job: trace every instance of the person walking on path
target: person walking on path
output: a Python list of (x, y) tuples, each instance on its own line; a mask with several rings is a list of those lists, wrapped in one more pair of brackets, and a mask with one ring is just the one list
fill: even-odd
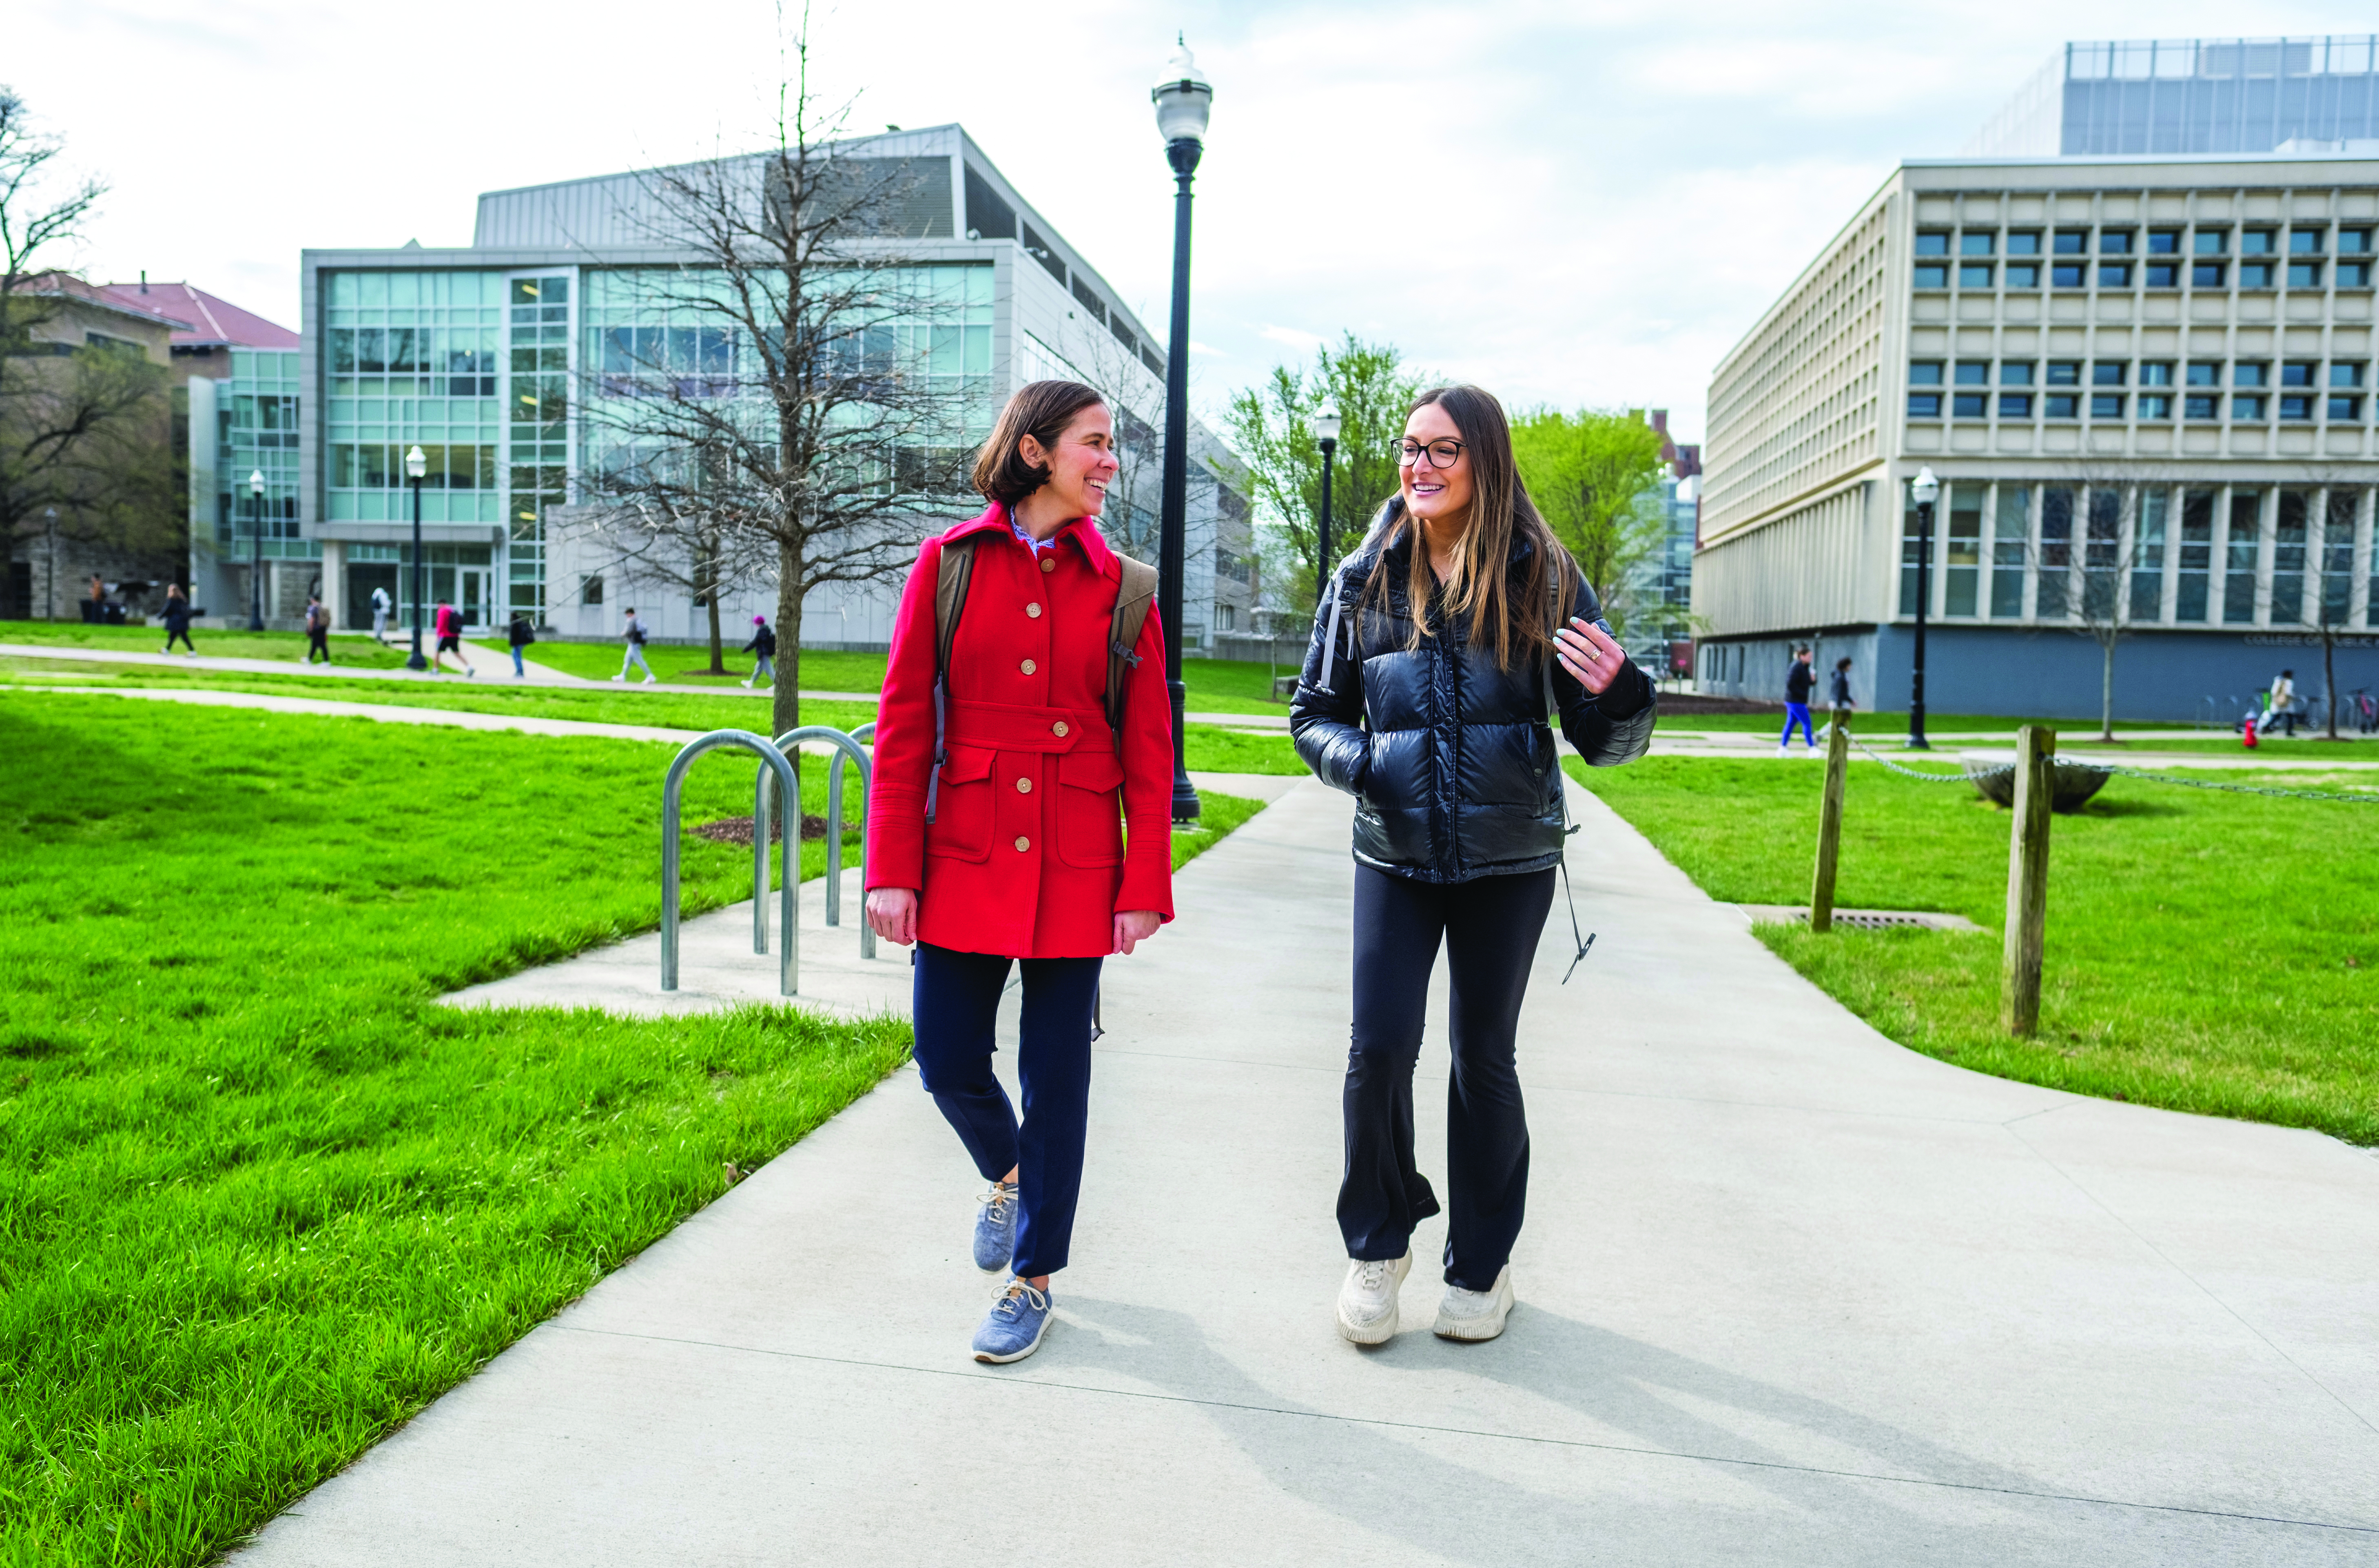
[(2287, 734), (2294, 737), (2298, 705), (2291, 669), (2284, 669), (2273, 682), (2267, 694), (2265, 711), (2258, 727), (2260, 734), (2269, 735), (2276, 724), (2285, 724)]
[(309, 595), (304, 617), (304, 625), (308, 640), (306, 662), (310, 666), (314, 661), (318, 651), (323, 663), (332, 662), (327, 642), (330, 621), (329, 612), (318, 595)]
[(193, 612), (189, 601), (180, 584), (169, 584), (162, 613), (169, 635), (162, 651), (169, 656), (175, 640), (180, 640), (186, 648), (186, 657), (195, 658), (195, 647), (188, 634)]
[(1791, 737), (1796, 726), (1803, 731), (1806, 750), (1816, 751), (1814, 730), (1808, 703), (1816, 682), (1811, 650), (1805, 645), (1796, 649), (1789, 668), (1785, 687), (1786, 717), (1779, 745), (1779, 755), (1788, 754)]
[(634, 608), (625, 609), (625, 624), (624, 628), (625, 652), (621, 671), (610, 679), (616, 682), (624, 682), (629, 669), (635, 668), (644, 670), (644, 684), (655, 683), (657, 679), (644, 655), (646, 633)]
[(462, 650), (462, 617), (457, 609), (442, 597), (436, 601), (433, 622), (436, 642), (431, 668), (434, 672), (444, 672), (443, 658), (450, 652), (454, 656), (466, 678), (476, 678), (476, 669)]
[(754, 614), (753, 621), (755, 631), (752, 639), (740, 651), (755, 654), (755, 667), (753, 676), (741, 682), (743, 687), (751, 688), (756, 681), (764, 681), (772, 685), (775, 676), (772, 660), (777, 647), (776, 634), (763, 615)]
[(516, 679), (525, 679), (524, 647), (535, 642), (534, 631), (525, 611), (515, 609), (507, 625), (507, 637), (510, 653), (515, 670)]
[(1446, 1130), (1450, 1212), (1438, 1335), (1480, 1341), (1500, 1335), (1515, 1297), (1508, 1260), (1525, 1212), (1529, 1143), (1516, 1067), (1516, 1029), (1568, 830), (1552, 719), (1590, 766), (1622, 765), (1647, 753), (1655, 718), (1655, 688), (1602, 624), (1597, 597), (1542, 520), (1518, 477), (1503, 406), (1483, 389), (1459, 385), (1427, 392), (1411, 410), (1398, 451), (1402, 482), (1367, 541), (1341, 564), (1317, 619), (1289, 716), (1298, 753), (1322, 782), (1355, 796), (1353, 1022), (1343, 1100), (1346, 1164), (1335, 1212), (1350, 1260), (1336, 1305), (1340, 1334), (1359, 1345), (1384, 1343), (1398, 1331), (1398, 1290), (1411, 1262), (1410, 1235), (1440, 1204), (1415, 1163), (1412, 1090), (1431, 971), (1442, 942), (1450, 966), (1452, 1070)]
[(1848, 656), (1838, 660), (1830, 677), (1830, 702), (1832, 712), (1831, 723), (1847, 730), (1854, 706), (1849, 673), (1854, 662)]
[(376, 586), (371, 596), (372, 633), (376, 642), (385, 645), (387, 624), (392, 607), (391, 597), (385, 587)]
[[(1117, 464), (1111, 413), (1096, 390), (1070, 381), (1035, 381), (1012, 396), (974, 463), (973, 485), (990, 503), (981, 514), (924, 542), (899, 604), (879, 714), (868, 823), (867, 920), (883, 939), (914, 947), (913, 1053), (924, 1083), (985, 1182), (972, 1244), (976, 1266), (1008, 1277), (972, 1344), (976, 1361), (1010, 1363), (1037, 1350), (1053, 1309), (1049, 1277), (1067, 1265), (1084, 1153), (1093, 1011), (1104, 958), (1126, 953), (1172, 918), (1170, 820), (1174, 756), (1153, 570), (1112, 553), (1095, 522)], [(1011, 964), (1021, 961), (1020, 1122), (993, 1070), (994, 1019)]]

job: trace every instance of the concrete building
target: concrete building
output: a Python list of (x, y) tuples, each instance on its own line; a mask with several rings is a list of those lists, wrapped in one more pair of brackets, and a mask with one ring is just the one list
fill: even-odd
[(1974, 156), (2190, 155), (2279, 151), (2379, 154), (2379, 40), (2363, 35), (2069, 42), (1960, 151)]
[[(421, 444), (433, 473), (421, 496), (429, 595), (451, 599), (477, 629), (521, 610), (563, 636), (614, 637), (625, 605), (663, 640), (706, 638), (708, 614), (687, 587), (640, 576), (582, 510), (589, 434), (581, 412), (627, 347), (682, 332), (694, 354), (696, 328), (656, 308), (647, 280), (703, 264), (700, 251), (670, 244), (648, 175), (622, 174), (482, 195), (469, 247), (305, 251), (301, 420), (295, 501), (300, 535), (320, 547), (326, 597), (348, 625), (366, 618), (371, 588), (408, 594), (409, 517), (402, 453)], [(904, 185), (896, 234), (874, 244), (895, 247), (918, 292), (942, 302), (931, 324), (916, 323), (913, 352), (966, 400), (968, 440), (979, 440), (1011, 390), (1031, 380), (1059, 376), (1096, 384), (1122, 407), (1128, 473), (1110, 502), (1109, 532), (1124, 549), (1153, 560), (1165, 345), (955, 125), (844, 142), (836, 158), (895, 162)], [(1183, 641), (1194, 649), (1247, 612), (1254, 586), (1236, 565), (1254, 555), (1245, 503), (1224, 447), (1194, 421)], [(880, 647), (888, 644), (897, 583), (849, 588), (823, 585), (804, 599), (803, 642), (815, 646)], [(732, 627), (775, 609), (775, 585), (754, 577), (720, 594), (722, 615)], [(917, 521), (920, 535), (953, 521), (946, 505)]]
[(2118, 637), (2114, 703), (2118, 718), (2227, 717), (2284, 665), (2318, 698), (2321, 641), (2336, 643), (2340, 688), (2379, 684), (2373, 542), (2374, 237), (2379, 237), (2379, 161), (2335, 154), (1996, 158), (1907, 162), (1895, 170), (1715, 371), (1693, 602), (1706, 627), (1695, 661), (1698, 689), (1721, 694), (1777, 695), (1793, 642), (1822, 641), (1821, 663), (1848, 653), (1864, 705), (1904, 707), (1917, 586), (1917, 521), (1907, 482), (1926, 464), (1942, 479), (1931, 582), (1927, 705), (1938, 711), (2095, 717), (2099, 706), (2102, 631)]

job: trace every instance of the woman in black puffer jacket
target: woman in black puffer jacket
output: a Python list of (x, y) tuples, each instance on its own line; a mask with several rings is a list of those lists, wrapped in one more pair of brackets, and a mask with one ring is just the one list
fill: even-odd
[(1337, 1213), (1351, 1261), (1337, 1306), (1341, 1334), (1360, 1345), (1393, 1337), (1412, 1231), (1439, 1203), (1414, 1163), (1412, 1091), (1431, 972), (1443, 940), (1451, 970), (1453, 1067), (1448, 1124), (1450, 1216), (1439, 1335), (1477, 1341), (1499, 1335), (1513, 1300), (1508, 1259), (1525, 1212), (1528, 1140), (1515, 1063), (1515, 1031), (1567, 831), (1550, 707), (1588, 764), (1612, 766), (1645, 754), (1654, 720), (1654, 688), (1600, 624), (1595, 594), (1536, 512), (1518, 478), (1503, 407), (1482, 389), (1455, 386), (1427, 392), (1410, 413), (1401, 450), (1402, 487), (1364, 545), (1342, 564), (1317, 623), (1290, 716), (1298, 753), (1322, 781), (1356, 796), (1354, 1019), (1344, 1098), (1346, 1164)]

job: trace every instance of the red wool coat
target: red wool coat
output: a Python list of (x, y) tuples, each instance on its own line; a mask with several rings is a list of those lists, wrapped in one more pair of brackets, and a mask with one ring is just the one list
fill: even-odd
[[(868, 887), (918, 889), (920, 939), (953, 950), (1020, 958), (1098, 957), (1111, 952), (1115, 913), (1152, 910), (1170, 921), (1170, 812), (1174, 763), (1161, 622), (1153, 606), (1135, 646), (1141, 660), (1129, 675), (1120, 756), (1105, 718), (1107, 635), (1121, 568), (1090, 518), (1068, 522), (1040, 556), (1015, 537), (1006, 508), (998, 505), (923, 544), (900, 604), (878, 718), (870, 812)], [(936, 597), (941, 548), (968, 536), (981, 537), (949, 661), (946, 746), (934, 824), (924, 819), (935, 747)]]

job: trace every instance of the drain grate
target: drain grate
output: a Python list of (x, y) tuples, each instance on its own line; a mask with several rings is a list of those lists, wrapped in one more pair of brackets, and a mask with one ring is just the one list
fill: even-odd
[[(1836, 909), (1831, 916), (1835, 924), (1863, 929), (1912, 928), (1975, 933), (1984, 929), (1964, 916), (1941, 912)], [(1807, 907), (1753, 904), (1736, 905), (1752, 923), (1805, 923), (1808, 917)]]

